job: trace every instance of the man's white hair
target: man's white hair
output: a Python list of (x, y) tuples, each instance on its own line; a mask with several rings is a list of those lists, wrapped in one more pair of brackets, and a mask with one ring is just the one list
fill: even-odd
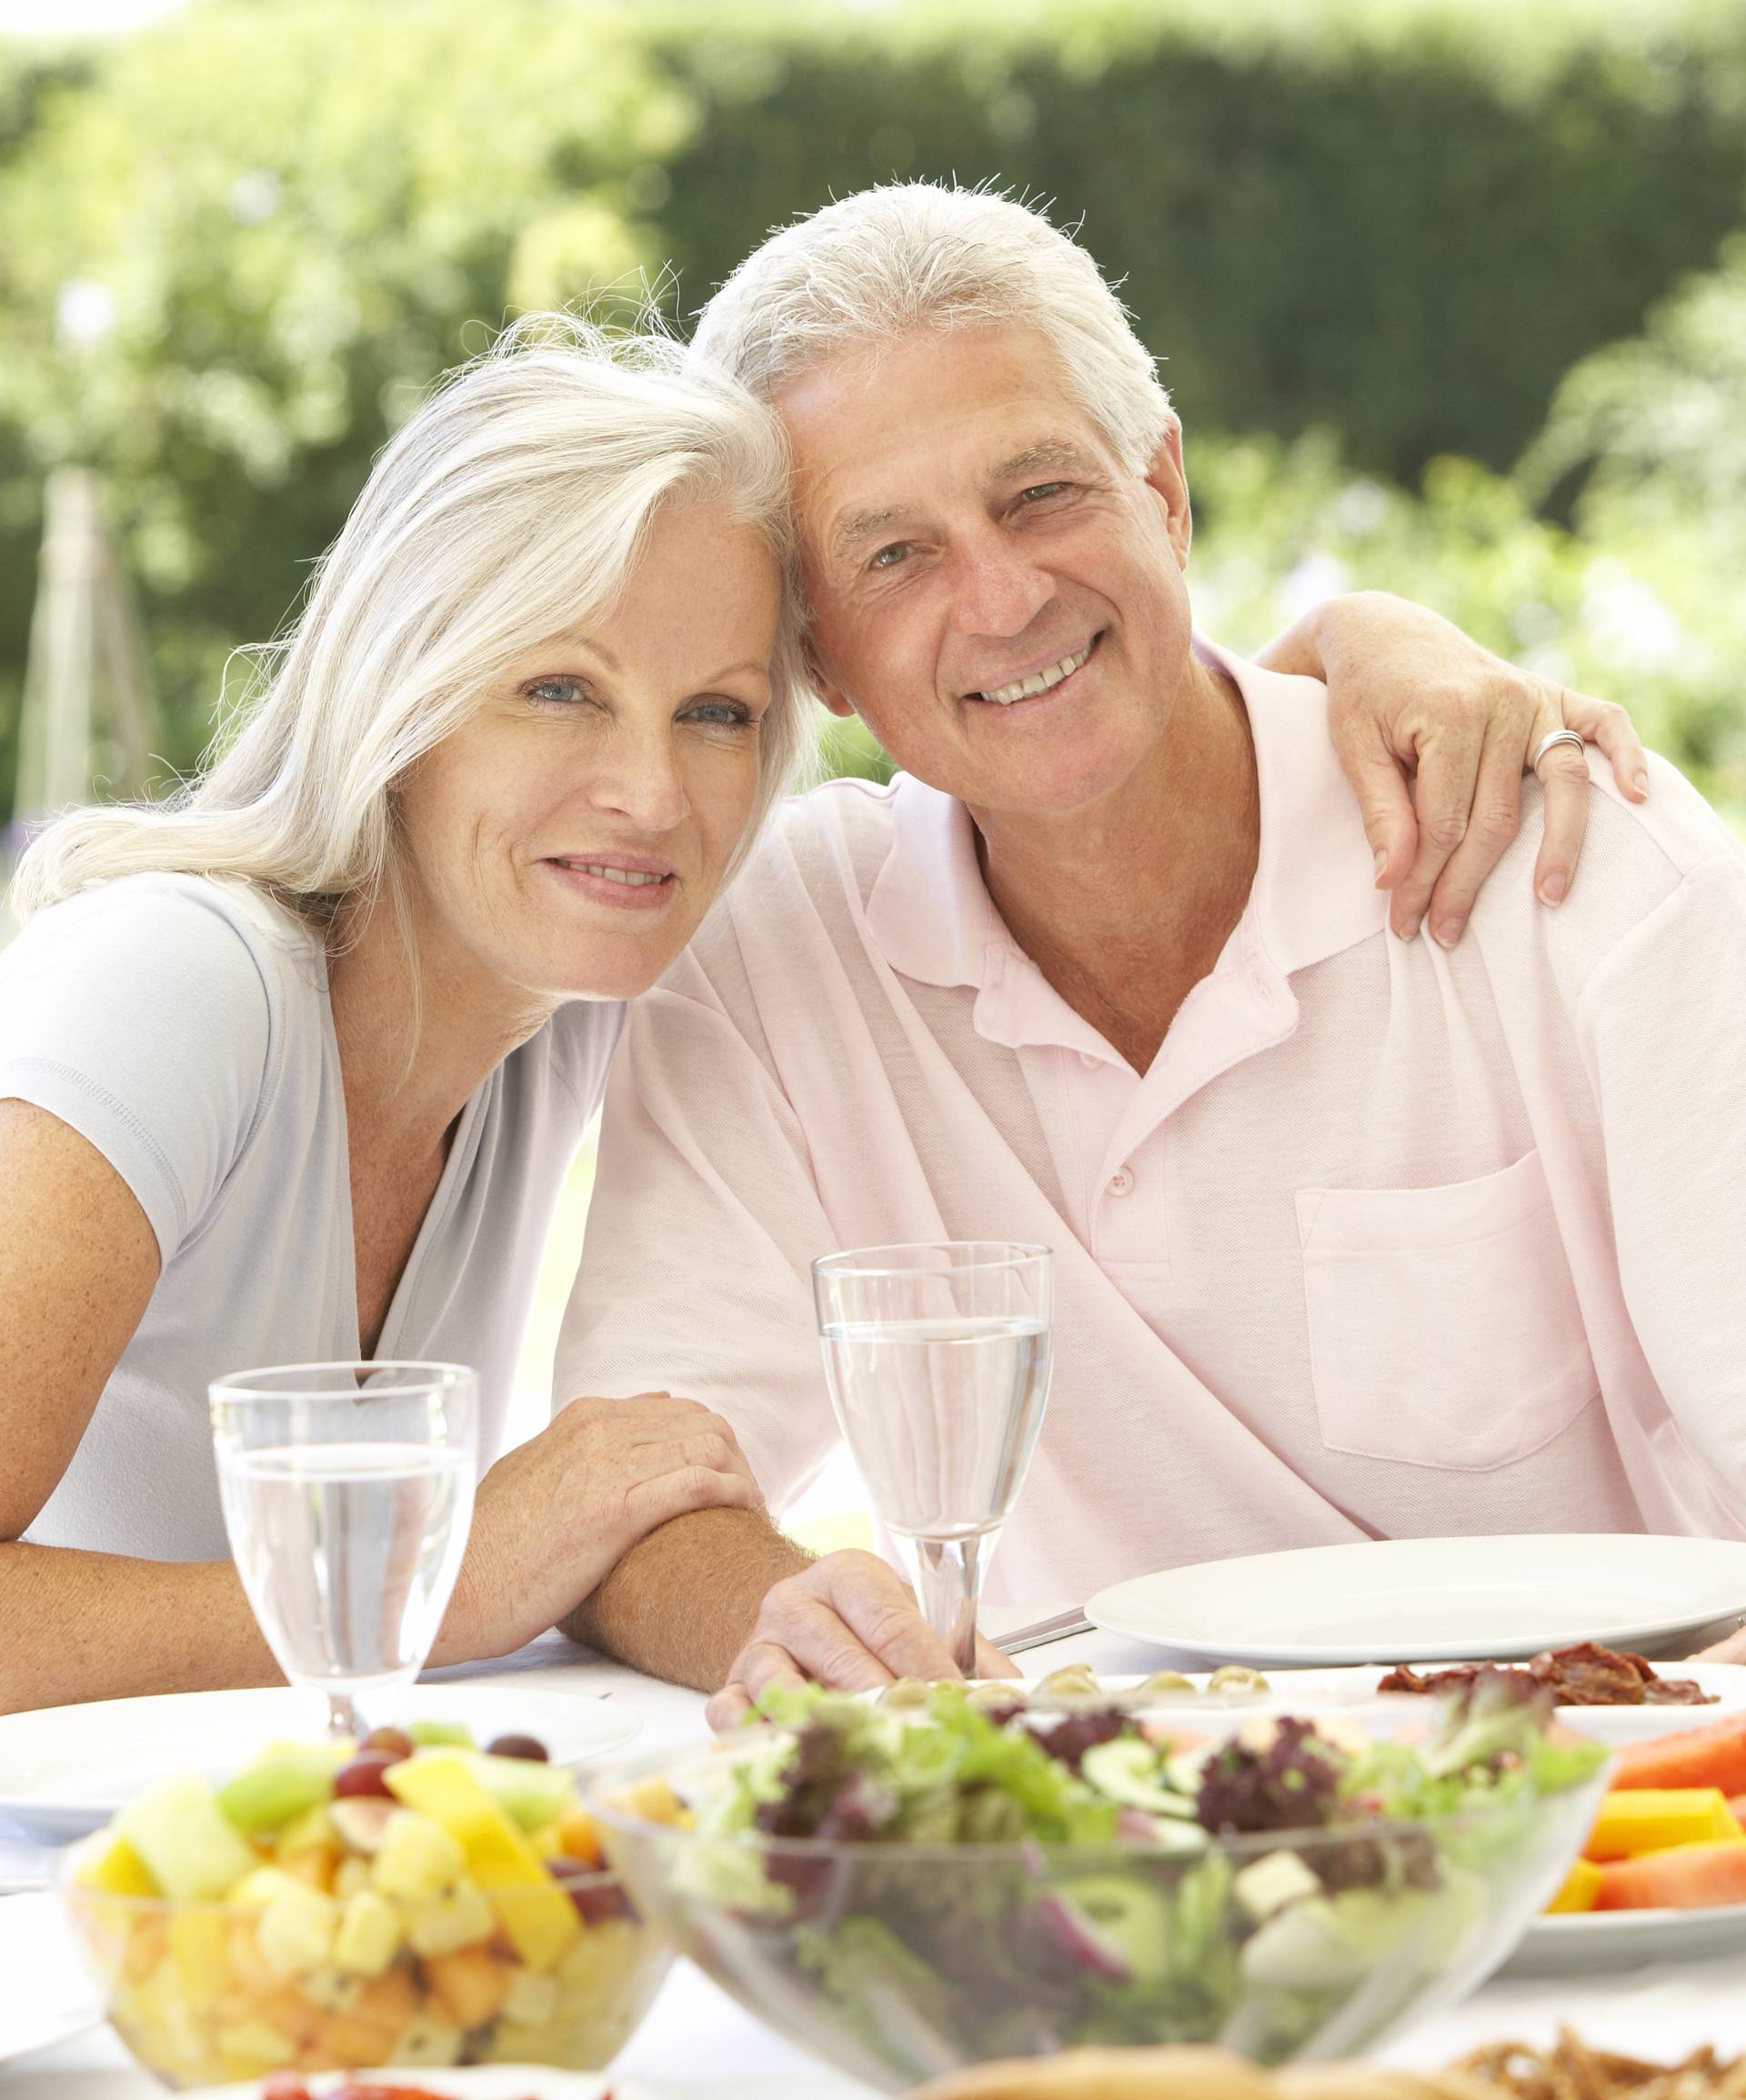
[(1068, 387), (1130, 470), (1144, 474), (1175, 417), (1153, 361), (1090, 255), (1036, 210), (996, 194), (920, 182), (873, 187), (830, 205), (773, 235), (740, 265), (702, 311), (693, 350), (768, 402), (805, 374), (847, 350), (878, 346), (921, 329), (1022, 324), (1048, 337), (1059, 357)]
[[(411, 767), (474, 713), (492, 684), (519, 655), (604, 613), (623, 588), (657, 515), (671, 506), (714, 499), (764, 536), (779, 560), (788, 554), (787, 451), (775, 418), (721, 373), (689, 367), (678, 345), (655, 338), (617, 341), (568, 315), (530, 316), (426, 401), (382, 452), (340, 535), (320, 561), (302, 610), (284, 639), (256, 654), (256, 678), (200, 776), (167, 802), (76, 809), (50, 826), (25, 853), (13, 890), (20, 917), (77, 891), (134, 872), (169, 871), (246, 879), (323, 926), (349, 901), (389, 898), (407, 927), (397, 860), (394, 788)], [(760, 726), (758, 793), (734, 863), (737, 868), (808, 742), (810, 701), (791, 607), (778, 637), (774, 699)]]

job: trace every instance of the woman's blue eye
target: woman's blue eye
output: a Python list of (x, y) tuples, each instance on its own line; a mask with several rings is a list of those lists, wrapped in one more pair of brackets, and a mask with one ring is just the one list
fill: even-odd
[(755, 726), (754, 718), (749, 710), (738, 703), (725, 701), (713, 701), (702, 704), (692, 710), (692, 718), (712, 726), (725, 726), (736, 728)]
[(553, 678), (534, 682), (525, 688), (530, 698), (561, 705), (568, 704), (583, 697), (585, 689), (580, 681), (567, 678)]

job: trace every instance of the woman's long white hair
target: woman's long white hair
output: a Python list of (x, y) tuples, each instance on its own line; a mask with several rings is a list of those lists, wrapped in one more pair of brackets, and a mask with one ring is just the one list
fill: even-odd
[[(398, 776), (469, 717), (494, 678), (530, 648), (600, 615), (625, 582), (657, 511), (671, 502), (721, 498), (788, 563), (787, 457), (775, 419), (728, 377), (685, 361), (681, 347), (657, 337), (614, 338), (572, 316), (545, 315), (518, 321), (487, 355), (449, 379), (386, 446), (285, 637), (260, 653), (251, 688), (192, 783), (166, 802), (80, 808), (60, 817), (31, 843), (18, 868), (13, 895), (19, 918), (81, 889), (136, 872), (176, 872), (246, 879), (323, 927), (347, 903), (390, 899), (407, 928), (396, 863), (391, 789)], [(794, 769), (807, 739), (809, 694), (787, 591), (770, 706), (761, 724), (759, 794), (735, 865)]]

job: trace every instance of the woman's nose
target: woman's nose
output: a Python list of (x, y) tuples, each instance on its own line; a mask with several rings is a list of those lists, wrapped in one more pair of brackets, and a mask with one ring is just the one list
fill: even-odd
[(611, 747), (589, 784), (588, 799), (595, 809), (616, 816), (642, 831), (655, 833), (673, 829), (688, 813), (689, 804), (671, 730), (636, 734), (622, 730), (611, 739)]

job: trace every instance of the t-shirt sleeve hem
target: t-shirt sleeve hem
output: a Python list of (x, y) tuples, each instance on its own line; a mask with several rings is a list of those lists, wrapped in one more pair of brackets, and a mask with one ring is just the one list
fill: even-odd
[(187, 1234), (189, 1209), (166, 1153), (130, 1107), (86, 1074), (54, 1060), (21, 1057), (0, 1063), (0, 1099), (22, 1099), (63, 1120), (95, 1147), (126, 1184), (146, 1214), (157, 1241), (162, 1262), (166, 1266)]

